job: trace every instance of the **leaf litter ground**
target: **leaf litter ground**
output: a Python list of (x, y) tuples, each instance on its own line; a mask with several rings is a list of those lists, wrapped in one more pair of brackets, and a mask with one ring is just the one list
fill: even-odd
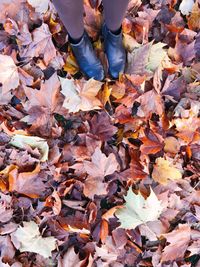
[[(0, 5), (0, 202), (0, 266), (25, 267), (33, 266), (86, 267), (92, 266), (131, 267), (137, 266), (168, 267), (200, 266), (200, 163), (200, 122), (199, 118), (200, 104), (200, 2), (192, 0), (185, 1), (173, 0), (134, 0), (130, 1), (123, 27), (124, 44), (127, 51), (127, 64), (125, 73), (115, 82), (108, 77), (101, 83), (92, 79), (88, 81), (81, 75), (66, 38), (66, 33), (50, 0), (41, 1), (23, 0), (1, 0)], [(91, 37), (95, 49), (103, 64), (106, 72), (107, 64), (99, 32), (103, 21), (101, 1), (85, 1), (85, 27)]]

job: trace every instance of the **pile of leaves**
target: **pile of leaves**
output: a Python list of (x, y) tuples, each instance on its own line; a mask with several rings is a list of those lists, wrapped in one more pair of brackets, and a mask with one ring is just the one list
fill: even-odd
[[(200, 266), (200, 124), (200, 0), (131, 0), (123, 24), (124, 45), (127, 51), (127, 63), (126, 70), (116, 82), (107, 76), (105, 81), (86, 80), (80, 72), (67, 40), (66, 32), (52, 3), (48, 0), (0, 0), (0, 166), (0, 267), (54, 266), (63, 267), (125, 267), (177, 267)], [(103, 7), (101, 1), (85, 1), (85, 27), (91, 38), (95, 49), (107, 72), (107, 64), (100, 31), (103, 20)]]

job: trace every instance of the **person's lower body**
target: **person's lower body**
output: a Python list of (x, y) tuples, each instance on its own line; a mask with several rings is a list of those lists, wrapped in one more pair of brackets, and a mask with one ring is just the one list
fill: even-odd
[[(84, 9), (83, 4), (83, 0), (52, 0), (64, 25), (68, 33), (69, 41), (76, 58), (81, 70), (90, 78), (91, 77), (101, 81), (104, 77), (104, 73), (103, 68), (99, 60), (96, 56), (91, 44), (88, 36), (84, 29), (83, 15)], [(120, 72), (123, 72), (125, 64), (125, 51), (122, 44), (122, 39), (121, 26), (128, 4), (129, 0), (102, 0), (104, 8), (104, 16), (105, 22), (103, 31), (103, 35), (105, 43), (105, 50), (108, 60), (109, 68), (109, 72), (113, 78), (117, 78)]]

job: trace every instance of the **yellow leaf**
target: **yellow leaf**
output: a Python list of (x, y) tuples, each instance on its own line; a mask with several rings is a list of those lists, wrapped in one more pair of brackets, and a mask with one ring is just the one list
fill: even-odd
[(180, 170), (179, 170), (173, 166), (171, 166), (170, 162), (169, 162), (161, 157), (156, 159), (156, 163), (154, 166), (153, 172), (152, 175), (153, 179), (161, 184), (165, 185), (167, 184), (169, 180), (175, 180), (180, 179), (182, 178), (182, 174), (181, 174)]

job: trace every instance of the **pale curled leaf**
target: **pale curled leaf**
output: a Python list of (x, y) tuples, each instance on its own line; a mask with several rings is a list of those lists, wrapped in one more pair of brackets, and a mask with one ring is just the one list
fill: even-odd
[(183, 15), (189, 15), (189, 14), (192, 10), (194, 4), (194, 0), (182, 0), (181, 5), (180, 3), (179, 9)]
[(11, 89), (14, 89), (18, 87), (19, 83), (19, 76), (17, 67), (14, 62), (12, 58), (12, 57), (5, 55), (0, 55), (0, 83), (2, 83), (2, 94), (8, 93)]
[(16, 147), (24, 149), (26, 148), (26, 145), (28, 145), (32, 147), (33, 148), (38, 148), (41, 154), (41, 159), (39, 159), (43, 162), (47, 160), (48, 160), (49, 147), (45, 139), (39, 137), (33, 136), (28, 136), (17, 134), (11, 138), (10, 144)]
[(49, 4), (49, 0), (27, 0), (30, 5), (34, 8), (35, 8), (35, 11), (41, 13), (46, 13), (46, 12), (48, 9)]
[(25, 252), (25, 251), (37, 253), (41, 255), (46, 258), (50, 257), (51, 255), (51, 251), (55, 249), (56, 247), (56, 239), (53, 237), (47, 237), (43, 238), (40, 234), (38, 225), (35, 222), (31, 221), (29, 222), (23, 222), (24, 226), (24, 227), (19, 226), (19, 228), (11, 235), (15, 238), (20, 242), (20, 246), (19, 248), (20, 252)]
[(115, 214), (119, 220), (121, 224), (120, 227), (127, 229), (133, 229), (137, 227), (137, 226), (150, 221), (154, 221), (158, 219), (163, 209), (161, 203), (158, 199), (151, 187), (150, 189), (150, 193), (149, 198), (148, 196), (146, 200), (139, 191), (138, 194), (133, 193), (132, 189), (130, 187), (127, 194), (124, 198), (126, 200), (125, 207), (116, 211)]

